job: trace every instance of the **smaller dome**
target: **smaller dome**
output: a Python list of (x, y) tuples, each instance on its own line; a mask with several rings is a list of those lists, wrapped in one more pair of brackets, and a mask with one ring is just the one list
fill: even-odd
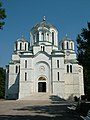
[(62, 50), (74, 50), (74, 41), (70, 38), (69, 38), (67, 34), (66, 35), (60, 42), (60, 46)]
[(61, 40), (62, 42), (65, 41), (73, 41), (71, 38), (70, 39), (66, 33), (66, 36)]
[(22, 37), (17, 39), (16, 43), (17, 42), (20, 42), (18, 41), (25, 42), (29, 42), (24, 38), (23, 34)]

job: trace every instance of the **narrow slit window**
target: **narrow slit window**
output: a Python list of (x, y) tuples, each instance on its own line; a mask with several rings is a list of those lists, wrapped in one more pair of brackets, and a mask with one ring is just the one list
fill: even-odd
[(25, 71), (25, 81), (27, 81), (27, 73)]
[(73, 44), (71, 42), (71, 49), (73, 49)]
[(41, 52), (42, 50), (42, 45), (41, 47)]
[(47, 41), (49, 41), (49, 34), (47, 34)]
[(69, 49), (69, 45), (67, 41), (67, 49)]
[(42, 41), (44, 41), (44, 33), (42, 33)]
[(20, 43), (20, 50), (22, 50), (22, 43)]
[(57, 72), (58, 82), (60, 78), (59, 73), (60, 72)]
[(67, 65), (67, 73), (69, 73), (69, 65)]
[(52, 32), (52, 45), (54, 45), (54, 32)]
[(57, 60), (57, 68), (59, 68), (59, 60)]
[(25, 68), (27, 68), (27, 60), (25, 60)]

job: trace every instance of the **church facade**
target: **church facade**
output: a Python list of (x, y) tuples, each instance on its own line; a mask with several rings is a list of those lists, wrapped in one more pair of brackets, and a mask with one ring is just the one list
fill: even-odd
[(56, 27), (49, 23), (47, 23), (44, 17), (43, 21), (33, 27), (30, 32), (30, 42), (29, 42), (22, 37), (21, 39), (16, 40), (15, 44), (14, 45), (14, 51), (12, 55), (12, 57), (8, 65), (6, 65), (6, 77), (5, 94), (5, 98), (8, 99), (21, 99), (27, 96), (30, 96), (36, 93), (36, 94), (43, 93), (56, 95), (60, 97), (65, 99), (69, 99), (71, 96), (75, 96), (79, 97), (84, 94), (83, 72), (83, 68), (80, 64), (79, 66), (77, 59), (76, 61), (76, 55), (74, 45), (74, 41), (71, 39), (66, 35), (60, 42), (59, 44), (58, 39), (58, 31)]

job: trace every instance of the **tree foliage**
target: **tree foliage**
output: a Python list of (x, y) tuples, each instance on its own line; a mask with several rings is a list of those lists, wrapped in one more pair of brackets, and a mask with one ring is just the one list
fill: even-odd
[(2, 68), (0, 68), (0, 99), (3, 98), (4, 98), (5, 94), (5, 70)]
[(0, 29), (3, 29), (3, 25), (6, 23), (3, 21), (6, 17), (5, 10), (6, 9), (2, 8), (2, 2), (0, 2)]
[(83, 66), (84, 70), (84, 80), (85, 88), (85, 92), (89, 97), (90, 93), (90, 23), (87, 23), (88, 28), (83, 28), (81, 34), (78, 34), (77, 38), (77, 42), (78, 54), (77, 53), (78, 57), (79, 58), (77, 58), (79, 62), (79, 64), (81, 64)]

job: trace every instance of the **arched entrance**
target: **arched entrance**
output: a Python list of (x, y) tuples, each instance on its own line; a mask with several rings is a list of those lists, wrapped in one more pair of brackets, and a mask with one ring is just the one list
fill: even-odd
[(38, 85), (38, 92), (46, 92), (46, 81), (45, 83), (46, 79), (45, 77), (41, 77), (37, 80), (39, 80)]

